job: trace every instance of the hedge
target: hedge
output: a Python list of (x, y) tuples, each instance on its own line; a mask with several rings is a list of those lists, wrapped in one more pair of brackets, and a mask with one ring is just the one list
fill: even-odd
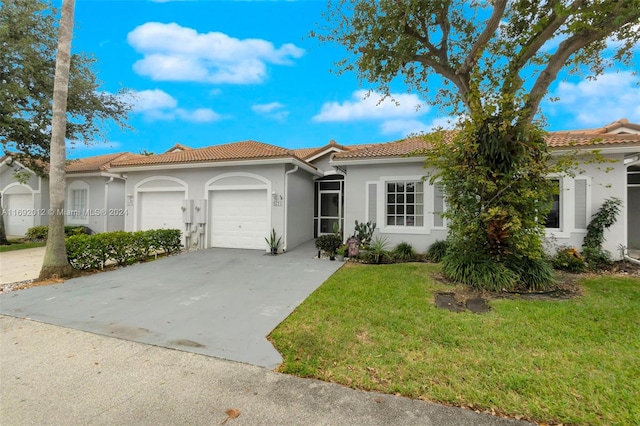
[[(27, 238), (32, 241), (46, 241), (48, 236), (48, 226), (36, 226), (28, 229), (26, 235)], [(84, 234), (91, 234), (93, 233), (90, 228), (83, 226), (65, 226), (65, 236), (69, 237), (70, 236)]]
[(159, 230), (138, 231), (133, 233), (120, 231), (88, 235), (74, 235), (66, 238), (66, 249), (69, 262), (73, 268), (87, 270), (103, 268), (107, 262), (112, 261), (119, 265), (126, 265), (145, 260), (151, 255), (163, 252), (169, 254), (179, 252), (181, 248), (181, 231), (174, 229), (157, 229)]

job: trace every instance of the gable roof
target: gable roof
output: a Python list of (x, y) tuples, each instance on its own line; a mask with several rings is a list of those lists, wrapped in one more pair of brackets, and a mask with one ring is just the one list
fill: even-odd
[(188, 163), (211, 162), (242, 160), (251, 160), (262, 159), (296, 157), (293, 151), (283, 148), (256, 141), (245, 141), (181, 151), (168, 152), (163, 154), (146, 156), (138, 156), (121, 159), (112, 163), (112, 167), (155, 165)]
[(187, 146), (179, 143), (174, 144), (169, 150), (166, 151), (166, 153), (181, 151), (192, 150), (193, 148)]
[[(640, 124), (630, 123), (628, 119), (622, 118), (600, 128), (583, 130), (573, 130), (559, 133), (582, 134), (617, 134), (640, 133)], [(625, 130), (631, 130), (630, 132), (626, 132)]]
[(89, 172), (102, 171), (107, 171), (115, 161), (124, 160), (130, 158), (140, 157), (140, 155), (132, 154), (125, 152), (121, 153), (109, 154), (79, 159), (69, 160), (65, 168), (67, 173)]

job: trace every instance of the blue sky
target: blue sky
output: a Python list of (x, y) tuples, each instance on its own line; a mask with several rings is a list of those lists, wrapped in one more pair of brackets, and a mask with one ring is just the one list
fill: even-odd
[[(124, 86), (138, 94), (129, 122), (135, 130), (122, 132), (115, 126), (108, 131), (108, 141), (96, 141), (90, 146), (78, 145), (68, 151), (70, 158), (126, 151), (137, 153), (143, 150), (162, 153), (176, 143), (199, 147), (251, 139), (289, 148), (322, 146), (332, 139), (345, 145), (396, 140), (412, 132), (427, 131), (447, 121), (447, 114), (434, 107), (415, 108), (424, 101), (418, 93), (407, 93), (401, 82), (392, 88), (399, 107), (387, 101), (379, 104), (376, 95), (363, 99), (370, 85), (360, 86), (355, 74), (337, 75), (330, 70), (346, 54), (340, 46), (323, 44), (308, 36), (310, 29), (317, 29), (327, 4), (322, 1), (253, 1), (177, 0), (153, 1), (76, 0), (74, 49), (92, 53), (99, 60), (96, 68), (104, 89), (113, 93)], [(598, 127), (624, 117), (640, 123), (640, 90), (630, 70), (610, 71), (595, 82), (578, 78), (553, 84), (550, 95), (560, 97), (560, 101), (541, 105), (551, 130)]]

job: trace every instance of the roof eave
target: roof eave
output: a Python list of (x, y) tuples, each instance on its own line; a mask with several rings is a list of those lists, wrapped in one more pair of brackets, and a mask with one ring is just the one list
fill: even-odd
[(333, 158), (330, 161), (330, 165), (334, 166), (349, 165), (358, 165), (381, 164), (404, 163), (417, 163), (426, 161), (426, 157), (420, 156), (395, 156), (391, 157), (372, 157), (350, 158), (339, 159)]

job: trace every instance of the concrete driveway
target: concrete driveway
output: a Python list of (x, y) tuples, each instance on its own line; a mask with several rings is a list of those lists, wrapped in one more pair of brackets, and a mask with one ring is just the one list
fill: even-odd
[(111, 271), (69, 280), (62, 284), (39, 287), (0, 295), (0, 313), (16, 317), (28, 318), (52, 324), (154, 345), (198, 353), (270, 368), (276, 367), (283, 360), (265, 336), (293, 311), (301, 302), (341, 266), (341, 262), (314, 259), (316, 252), (312, 241), (282, 255), (272, 256), (260, 251), (227, 249), (211, 249), (174, 256)]

